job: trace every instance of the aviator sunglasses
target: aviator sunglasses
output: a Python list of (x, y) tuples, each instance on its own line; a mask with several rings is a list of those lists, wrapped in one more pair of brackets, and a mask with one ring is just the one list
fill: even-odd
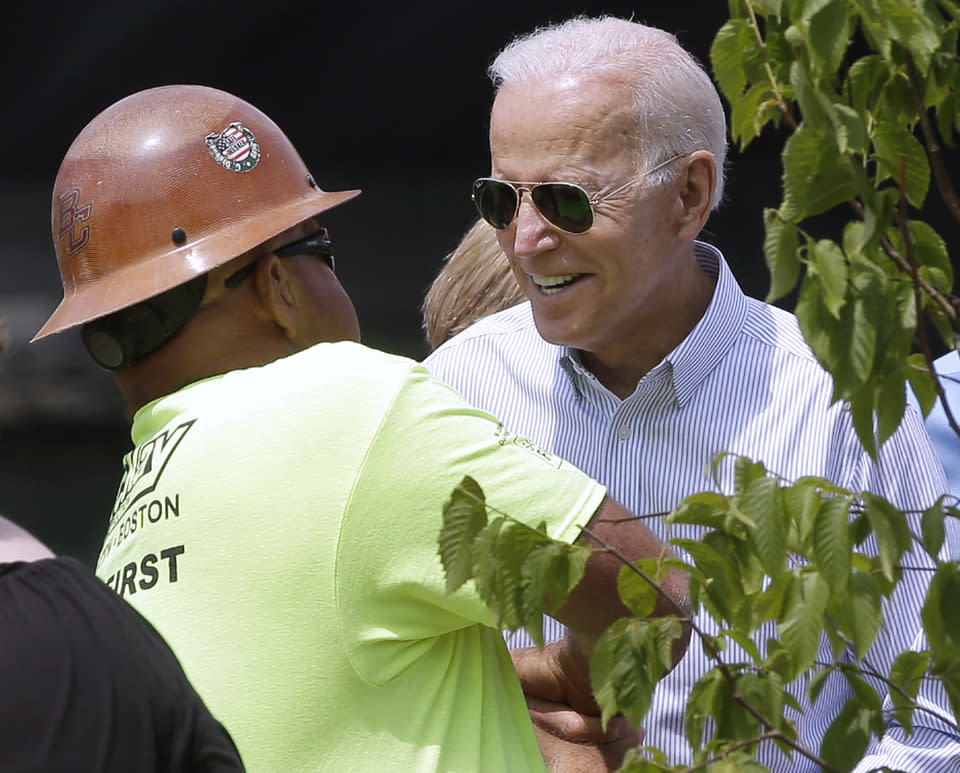
[(583, 234), (593, 226), (596, 206), (643, 178), (685, 155), (680, 153), (641, 173), (607, 194), (592, 199), (581, 185), (567, 182), (521, 182), (501, 180), (490, 178), (479, 178), (473, 183), (472, 198), (481, 217), (497, 230), (506, 229), (516, 218), (523, 192), (529, 193), (531, 201), (541, 215), (560, 230), (573, 234)]

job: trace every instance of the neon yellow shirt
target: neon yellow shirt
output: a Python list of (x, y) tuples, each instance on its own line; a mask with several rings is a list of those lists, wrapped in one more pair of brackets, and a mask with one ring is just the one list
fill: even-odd
[(168, 640), (211, 711), (231, 732), (250, 773), (295, 773), (299, 771), (454, 771), (473, 772), (545, 770), (519, 686), (496, 622), (469, 585), (447, 597), (437, 547), (443, 504), (466, 473), (477, 479), (492, 506), (533, 523), (546, 521), (552, 537), (572, 542), (600, 504), (606, 490), (576, 469), (504, 431), (494, 418), (467, 405), (453, 390), (431, 379), (420, 365), (351, 343), (323, 344), (271, 364), (198, 382), (142, 408), (133, 421), (134, 450), (125, 457), (125, 470), (96, 573), (142, 612)]

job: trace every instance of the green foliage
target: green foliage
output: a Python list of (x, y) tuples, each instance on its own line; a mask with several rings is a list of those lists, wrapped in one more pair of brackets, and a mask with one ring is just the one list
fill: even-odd
[[(689, 696), (684, 728), (697, 764), (713, 770), (766, 770), (755, 758), (761, 739), (769, 739), (793, 756), (805, 756), (830, 771), (850, 770), (862, 756), (872, 736), (884, 731), (883, 696), (864, 676), (880, 677), (888, 688), (897, 720), (911, 732), (920, 682), (931, 676), (943, 680), (955, 714), (960, 708), (960, 619), (953, 608), (960, 593), (960, 567), (936, 560), (947, 520), (960, 515), (947, 497), (923, 513), (921, 530), (936, 569), (923, 613), (928, 648), (900, 653), (888, 674), (877, 674), (867, 655), (883, 623), (882, 601), (894, 591), (904, 571), (904, 557), (914, 542), (906, 515), (875, 494), (847, 491), (821, 478), (807, 477), (791, 483), (770, 475), (761, 462), (724, 454), (715, 464), (734, 464), (735, 493), (704, 492), (689, 497), (666, 518), (668, 524), (692, 524), (705, 530), (699, 540), (673, 539), (670, 544), (686, 553), (692, 599), (717, 620), (719, 635), (708, 636), (694, 624), (694, 631), (716, 665), (698, 680)], [(541, 614), (556, 610), (583, 575), (589, 549), (553, 541), (543, 532), (501, 513), (490, 519), (483, 492), (475, 481), (466, 477), (447, 502), (439, 542), (450, 593), (470, 580), (505, 628), (525, 627), (542, 645)], [(650, 617), (665, 570), (679, 560), (659, 558), (623, 565), (618, 582), (620, 597), (635, 616), (616, 621), (598, 640), (591, 659), (591, 683), (604, 723), (618, 713), (640, 726), (650, 707), (655, 684), (671, 669), (673, 644), (683, 625), (676, 617)], [(830, 725), (820, 749), (807, 748), (797, 736), (790, 714), (803, 710), (796, 698), (805, 689), (812, 704), (829, 679), (846, 679), (854, 696)], [(644, 749), (644, 757), (630, 754), (621, 771), (678, 771), (659, 749)], [(761, 625), (773, 623), (775, 633), (759, 645)], [(824, 641), (832, 648), (834, 660), (822, 661)], [(958, 729), (956, 719), (942, 717)]]
[(549, 539), (542, 524), (536, 529), (503, 515), (489, 520), (483, 491), (474, 479), (468, 476), (455, 489), (443, 509), (444, 524), (439, 537), (439, 554), (446, 573), (448, 593), (452, 593), (469, 580), (473, 580), (477, 592), (494, 614), (501, 629), (517, 630), (523, 626), (538, 645), (543, 645), (542, 614), (555, 612), (565, 601), (570, 591), (582, 578), (590, 549), (581, 545), (569, 545)]
[(655, 684), (669, 671), (672, 660), (671, 650), (674, 639), (681, 634), (681, 624), (675, 617), (657, 619), (621, 619), (605, 632), (596, 645), (591, 662), (591, 682), (594, 687), (594, 693), (604, 724), (615, 714), (623, 714), (634, 726), (639, 726), (649, 709)]
[[(764, 253), (771, 278), (769, 302), (797, 290), (796, 314), (812, 350), (834, 379), (834, 399), (848, 401), (858, 437), (872, 455), (895, 432), (905, 409), (905, 384), (912, 388), (925, 414), (939, 395), (931, 360), (936, 349), (960, 341), (960, 301), (954, 293), (954, 272), (946, 242), (921, 216), (933, 190), (959, 222), (960, 204), (943, 150), (956, 148), (960, 121), (959, 3), (928, 0), (736, 0), (730, 3), (730, 19), (717, 34), (711, 53), (716, 80), (731, 106), (731, 136), (744, 149), (765, 131), (783, 131), (783, 200), (778, 208), (764, 210)], [(812, 616), (824, 612), (825, 630), (837, 652), (849, 644), (861, 659), (880, 628), (882, 600), (901, 578), (901, 562), (913, 539), (903, 514), (876, 496), (861, 494), (853, 513), (851, 500), (834, 492), (826, 501), (797, 485), (782, 494), (792, 521), (790, 547), (806, 563), (790, 577), (776, 577), (770, 557), (761, 561), (771, 580), (759, 602), (762, 616), (777, 619), (786, 666), (779, 673), (794, 674), (810, 665), (818, 626)], [(927, 671), (943, 681), (955, 713), (960, 705), (960, 622), (948, 607), (960, 591), (957, 563), (939, 564), (923, 612), (928, 652), (903, 652), (889, 676), (897, 719), (910, 731), (919, 681)], [(882, 724), (875, 694), (854, 670), (843, 670), (857, 695), (831, 726), (824, 741), (822, 760), (837, 769), (850, 769)], [(919, 525), (926, 553), (936, 560), (945, 539), (944, 519), (959, 516), (951, 498), (928, 507)], [(690, 553), (728, 589), (738, 582), (737, 567), (720, 552), (701, 548)], [(749, 620), (728, 601), (706, 605), (738, 626)], [(826, 213), (847, 215), (841, 236), (822, 232)], [(705, 526), (712, 519), (701, 504), (690, 503)], [(871, 534), (877, 547), (868, 554), (858, 549)], [(827, 669), (810, 684), (813, 693), (822, 688)]]
[[(934, 184), (948, 211), (960, 221), (960, 203), (943, 154), (945, 148), (955, 148), (960, 124), (960, 75), (958, 3), (927, 0), (739, 0), (730, 3), (730, 19), (717, 33), (710, 52), (715, 79), (730, 105), (731, 134), (744, 149), (766, 130), (788, 130), (783, 147), (783, 198), (779, 208), (766, 210), (764, 252), (771, 278), (768, 300), (778, 300), (799, 287), (796, 311), (802, 328), (820, 362), (836, 377), (835, 398), (850, 401), (858, 434), (865, 447), (873, 454), (898, 426), (906, 403), (899, 397), (907, 381), (920, 396), (923, 410), (931, 408), (936, 389), (930, 361), (943, 344), (952, 348), (960, 327), (952, 266), (944, 239), (919, 218)], [(812, 231), (824, 226), (817, 216), (844, 211), (852, 221), (841, 238)]]

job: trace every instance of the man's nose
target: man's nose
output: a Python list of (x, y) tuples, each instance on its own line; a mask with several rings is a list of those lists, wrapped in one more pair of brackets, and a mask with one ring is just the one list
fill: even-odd
[(518, 256), (532, 255), (555, 246), (558, 240), (555, 226), (549, 223), (532, 202), (529, 192), (524, 190), (520, 192), (520, 202), (514, 224), (515, 229), (514, 250)]

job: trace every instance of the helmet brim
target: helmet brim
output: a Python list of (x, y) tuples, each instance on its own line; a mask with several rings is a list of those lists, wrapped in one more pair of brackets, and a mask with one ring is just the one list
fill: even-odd
[(136, 262), (86, 285), (64, 286), (64, 298), (33, 338), (32, 342), (118, 311), (165, 292), (217, 267), (250, 250), (298, 224), (358, 196), (361, 190), (333, 191), (318, 190), (273, 211), (270, 217), (251, 222), (244, 221), (223, 227), (215, 233), (195, 242), (189, 242), (159, 259), (148, 262)]

